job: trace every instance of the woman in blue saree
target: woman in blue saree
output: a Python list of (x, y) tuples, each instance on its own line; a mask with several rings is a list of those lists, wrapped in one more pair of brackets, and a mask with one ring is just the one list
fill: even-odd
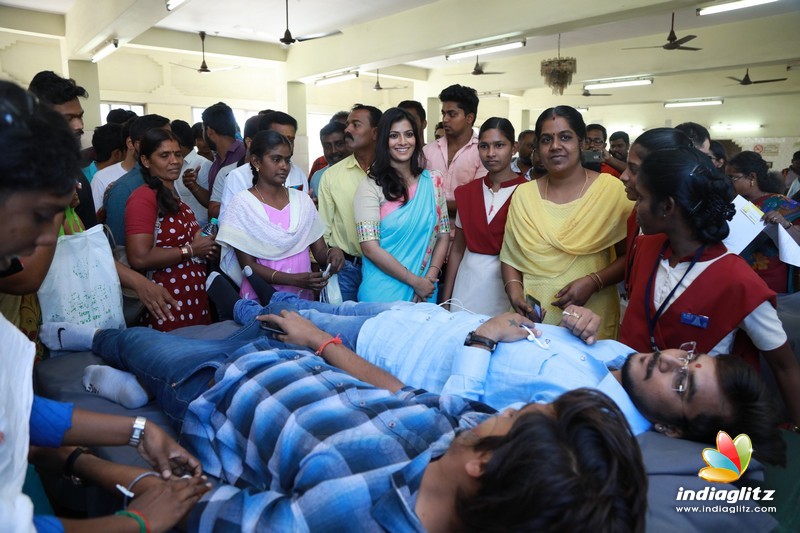
[(354, 209), (360, 245), (363, 253), (362, 280), (358, 294), (358, 301), (436, 301), (436, 286), (447, 251), (450, 227), (444, 191), (444, 178), (439, 172), (424, 170), (421, 137), (413, 117), (403, 109), (393, 108), (386, 111), (378, 125), (375, 160), (366, 179), (360, 184), (354, 199)]

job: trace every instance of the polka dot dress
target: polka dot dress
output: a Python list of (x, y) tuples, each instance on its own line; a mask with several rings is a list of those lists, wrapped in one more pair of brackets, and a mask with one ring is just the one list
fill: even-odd
[[(207, 294), (205, 289), (206, 273), (206, 266), (204, 262), (195, 263), (191, 259), (163, 269), (153, 272), (153, 282), (166, 288), (175, 300), (179, 303), (180, 308), (171, 310), (176, 321), (162, 321), (147, 313), (143, 319), (146, 325), (161, 331), (170, 331), (180, 327), (211, 323)], [(179, 214), (163, 216), (155, 245), (164, 248), (177, 248), (191, 243), (196, 233), (200, 228), (190, 208), (181, 201)]]

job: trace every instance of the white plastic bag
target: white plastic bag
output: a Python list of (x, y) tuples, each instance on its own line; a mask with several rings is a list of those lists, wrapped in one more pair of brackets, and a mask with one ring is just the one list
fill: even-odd
[(325, 287), (320, 292), (320, 301), (331, 304), (336, 305), (343, 303), (342, 296), (338, 282), (338, 274), (334, 274), (330, 276)]
[(90, 325), (100, 328), (120, 329), (126, 327), (122, 309), (122, 292), (111, 249), (100, 224), (83, 232), (59, 237), (51, 266), (38, 292), (43, 322), (65, 322)]

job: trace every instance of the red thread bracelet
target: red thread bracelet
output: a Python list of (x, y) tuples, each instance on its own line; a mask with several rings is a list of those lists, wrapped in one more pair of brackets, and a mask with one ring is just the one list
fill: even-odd
[(144, 515), (140, 512), (136, 510), (132, 510), (128, 509), (126, 511), (127, 513), (135, 515), (139, 517), (144, 525), (145, 531), (147, 533), (151, 533), (151, 529), (148, 521)]
[(331, 338), (323, 343), (315, 353), (316, 356), (321, 356), (323, 351), (328, 345), (332, 344), (341, 345), (342, 341), (341, 337), (337, 334), (336, 336)]

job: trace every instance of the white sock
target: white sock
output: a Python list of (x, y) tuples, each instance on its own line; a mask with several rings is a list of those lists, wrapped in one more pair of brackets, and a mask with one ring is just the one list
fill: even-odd
[(82, 382), (85, 389), (90, 392), (115, 402), (129, 409), (139, 408), (147, 404), (149, 400), (147, 393), (133, 374), (104, 365), (89, 365), (84, 371)]
[(70, 350), (74, 351), (91, 350), (93, 338), (98, 329), (94, 326), (74, 324), (66, 322), (43, 323), (40, 329), (39, 337), (46, 346), (53, 350)]

